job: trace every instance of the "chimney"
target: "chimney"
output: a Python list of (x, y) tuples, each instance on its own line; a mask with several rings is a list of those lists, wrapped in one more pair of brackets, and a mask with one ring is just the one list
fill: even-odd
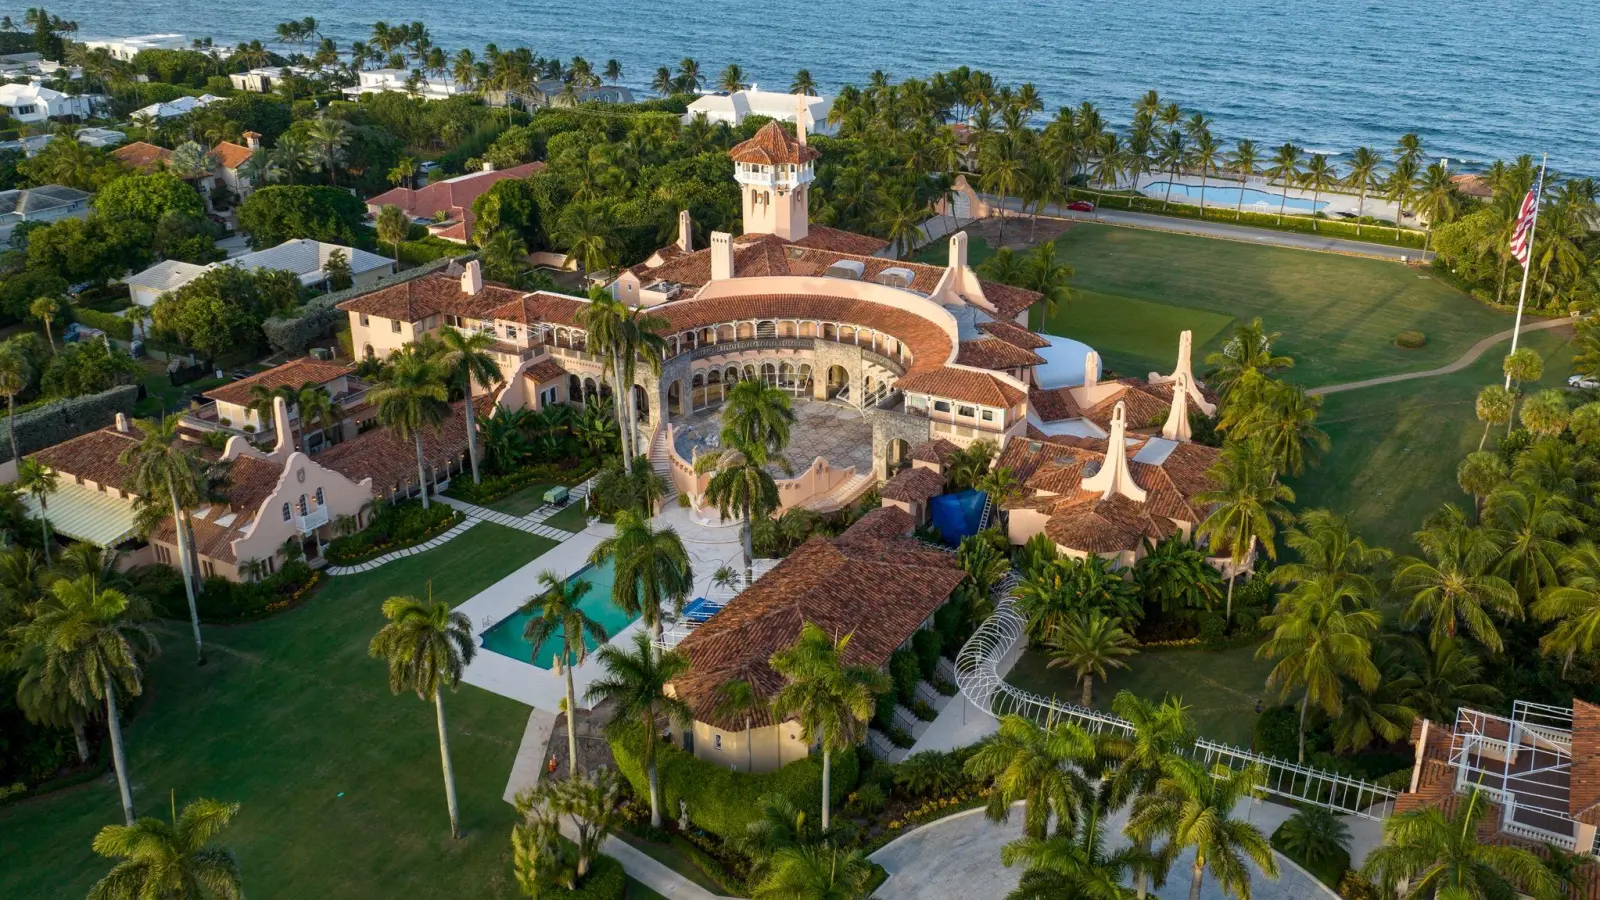
[(296, 449), (289, 417), (288, 405), (284, 397), (279, 396), (273, 398), (273, 408), (276, 439), (272, 455), (274, 459), (281, 461), (287, 458), (288, 454)]
[(711, 236), (711, 280), (716, 281), (734, 278), (734, 256), (732, 236), (725, 232), (713, 232)]
[(807, 143), (807, 104), (805, 95), (796, 95), (796, 131), (799, 144), (804, 147)]
[(1164, 378), (1154, 372), (1150, 378), (1151, 383), (1163, 383), (1177, 380), (1182, 377), (1190, 398), (1202, 412), (1208, 416), (1215, 414), (1216, 408), (1214, 404), (1208, 402), (1200, 392), (1192, 370), (1192, 331), (1186, 330), (1181, 332), (1177, 363), (1172, 374)]
[(678, 216), (678, 233), (677, 246), (684, 253), (693, 252), (692, 225), (691, 212), (687, 209), (682, 209)]
[(491, 161), (486, 159), (481, 162), (481, 171), (487, 173), (495, 171), (495, 164)]
[(1082, 479), (1080, 486), (1081, 490), (1100, 492), (1102, 501), (1111, 499), (1118, 494), (1136, 502), (1144, 502), (1147, 494), (1133, 479), (1128, 461), (1126, 442), (1126, 405), (1120, 400), (1114, 408), (1106, 454), (1101, 467), (1094, 475)]
[(966, 269), (968, 265), (968, 235), (961, 230), (951, 235), (949, 246), (948, 268), (959, 272)]
[(248, 131), (243, 133), (243, 137), (246, 143), (247, 148), (253, 151), (260, 149), (260, 141), (261, 135), (253, 131)]
[(461, 292), (468, 295), (477, 295), (483, 290), (482, 266), (480, 260), (474, 259), (466, 263), (460, 280)]
[(1100, 359), (1096, 351), (1090, 350), (1085, 354), (1084, 369), (1085, 367), (1083, 387), (1087, 390), (1091, 391), (1097, 387), (1101, 368)]
[(129, 422), (127, 416), (121, 412), (117, 412), (115, 419), (115, 428), (119, 433), (128, 434), (130, 430)]
[(1188, 381), (1186, 376), (1180, 373), (1173, 384), (1173, 395), (1168, 418), (1163, 426), (1161, 434), (1166, 439), (1183, 442), (1191, 441), (1192, 435), (1188, 418)]

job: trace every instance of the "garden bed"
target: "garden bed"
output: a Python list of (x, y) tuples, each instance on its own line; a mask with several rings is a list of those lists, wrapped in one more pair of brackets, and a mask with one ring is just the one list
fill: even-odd
[(341, 566), (357, 565), (387, 553), (421, 544), (449, 530), (464, 519), (463, 514), (447, 505), (435, 504), (425, 510), (419, 501), (409, 501), (398, 505), (380, 507), (366, 528), (359, 532), (335, 539), (324, 550), (325, 558), (331, 563)]
[(583, 482), (597, 470), (598, 466), (589, 460), (571, 459), (563, 461), (526, 466), (504, 475), (482, 477), (481, 483), (473, 484), (469, 478), (456, 478), (444, 494), (452, 498), (480, 505), (488, 505), (505, 498), (528, 487), (542, 484), (547, 486), (560, 485), (571, 487)]

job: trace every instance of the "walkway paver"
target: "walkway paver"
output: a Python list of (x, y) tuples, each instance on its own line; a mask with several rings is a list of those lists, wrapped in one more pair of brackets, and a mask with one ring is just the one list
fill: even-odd
[[(1308, 389), (1308, 395), (1324, 395), (1386, 384), (1450, 374), (1463, 370), (1478, 360), (1490, 347), (1510, 339), (1514, 329), (1507, 329), (1477, 342), (1455, 361), (1445, 366), (1429, 370), (1385, 376), (1353, 382)], [(1525, 333), (1573, 325), (1577, 321), (1569, 318), (1561, 318), (1524, 323), (1521, 330)]]
[(327, 574), (334, 577), (366, 572), (392, 561), (410, 556), (427, 549), (431, 549), (458, 536), (475, 525), (481, 520), (468, 515), (464, 520), (442, 534), (422, 544), (400, 550), (387, 553), (362, 563), (350, 566), (331, 566), (322, 570)]
[[(571, 537), (574, 533), (546, 525), (545, 521), (565, 508), (547, 504), (521, 517), (514, 516), (485, 507), (441, 495), (436, 500), (463, 512), (467, 516), (555, 540), (559, 542)], [(584, 502), (593, 483), (592, 478), (571, 489), (568, 504)]]

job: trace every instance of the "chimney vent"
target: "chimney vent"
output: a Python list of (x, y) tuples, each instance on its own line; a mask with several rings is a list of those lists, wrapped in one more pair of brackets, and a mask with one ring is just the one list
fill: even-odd
[(734, 257), (732, 236), (724, 232), (714, 232), (711, 236), (711, 279), (715, 281), (734, 278)]
[(479, 260), (474, 259), (466, 263), (461, 279), (461, 292), (468, 295), (476, 295), (482, 291), (483, 285), (482, 266)]

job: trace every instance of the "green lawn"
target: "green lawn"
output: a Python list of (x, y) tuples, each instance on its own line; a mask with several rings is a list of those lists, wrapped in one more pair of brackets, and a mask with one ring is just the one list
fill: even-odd
[(552, 483), (536, 483), (525, 487), (492, 503), (487, 504), (490, 509), (510, 515), (520, 517), (526, 515), (544, 505), (544, 493), (556, 484)]
[[(1475, 364), (1457, 373), (1327, 395), (1319, 423), (1332, 439), (1332, 450), (1318, 466), (1292, 482), (1300, 508), (1328, 507), (1349, 515), (1355, 530), (1373, 543), (1405, 553), (1417, 552), (1409, 536), (1420, 527), (1423, 518), (1445, 502), (1466, 503), (1471, 499), (1458, 488), (1455, 472), (1463, 456), (1476, 449), (1483, 430), (1475, 415), (1475, 397), (1481, 386), (1501, 380), (1499, 365), (1510, 343), (1503, 343), (1485, 353)], [(1520, 345), (1537, 350), (1545, 360), (1545, 374), (1535, 389), (1561, 386), (1569, 373), (1572, 353), (1566, 328), (1528, 333)]]
[(556, 528), (575, 533), (583, 530), (587, 524), (586, 504), (582, 502), (571, 502), (563, 509), (546, 519), (544, 524)]
[(647, 886), (630, 877), (627, 880), (626, 900), (667, 900), (664, 896), (656, 892)]
[[(367, 643), (383, 622), (378, 606), (388, 595), (423, 592), (430, 579), (436, 597), (458, 604), (552, 547), (550, 540), (484, 523), (441, 548), (398, 561), (366, 574), (332, 579), (305, 606), (257, 624), (207, 628), (211, 663), (197, 669), (183, 626), (169, 625), (163, 641), (166, 652), (150, 666), (147, 703), (126, 729), (136, 805), (143, 814), (166, 816), (170, 789), (180, 804), (199, 795), (241, 803), (243, 808), (223, 839), (241, 858), (247, 891), (252, 896), (287, 898), (520, 897), (510, 868), (508, 835), (513, 812), (501, 797), (527, 721), (527, 707), (469, 686), (445, 700), (465, 835), (459, 842), (449, 836), (432, 709), (413, 695), (391, 696), (383, 663), (367, 658)], [(107, 779), (0, 811), (0, 846), (7, 847), (0, 871), (0, 897), (81, 897), (110, 864), (90, 852), (90, 840), (101, 825), (120, 821), (115, 782)]]
[[(1199, 736), (1250, 748), (1258, 698), (1270, 707), (1274, 698), (1269, 696), (1264, 683), (1273, 663), (1254, 659), (1256, 645), (1219, 651), (1197, 648), (1155, 650), (1128, 658), (1128, 667), (1113, 674), (1106, 684), (1095, 685), (1095, 707), (1106, 711), (1114, 695), (1123, 689), (1157, 702), (1170, 695), (1180, 697), (1189, 707)], [(1045, 696), (1052, 696), (1075, 703), (1080, 699), (1081, 689), (1067, 670), (1046, 668), (1047, 655), (1031, 649), (1020, 658), (1005, 679), (1014, 686)]]
[[(1105, 363), (1119, 373), (1139, 375), (1172, 368), (1179, 332), (1188, 327), (1195, 332), (1195, 369), (1204, 370), (1203, 357), (1226, 341), (1231, 323), (1260, 316), (1269, 330), (1283, 333), (1274, 348), (1298, 360), (1286, 378), (1309, 387), (1440, 366), (1458, 357), (1478, 339), (1510, 326), (1510, 316), (1487, 308), (1424, 273), (1390, 262), (1208, 238), (1093, 224), (1077, 224), (1057, 238), (1058, 259), (1074, 265), (1077, 296), (1040, 330), (1081, 340), (1100, 352)], [(1395, 335), (1410, 328), (1425, 332), (1429, 344), (1414, 351), (1393, 346)], [(969, 258), (975, 263), (991, 254), (981, 240), (974, 240)]]
[(191, 395), (215, 388), (228, 383), (229, 379), (206, 378), (175, 387), (165, 373), (165, 364), (151, 360), (145, 360), (146, 373), (140, 379), (147, 392), (147, 397), (135, 406), (136, 414), (143, 417), (154, 417), (165, 411), (186, 408)]

